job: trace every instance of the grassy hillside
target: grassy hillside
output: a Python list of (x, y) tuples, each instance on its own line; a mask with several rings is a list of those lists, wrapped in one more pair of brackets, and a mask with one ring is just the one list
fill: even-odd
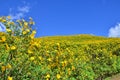
[(117, 73), (120, 73), (120, 38), (109, 38), (97, 36), (90, 35), (86, 35), (82, 34), (82, 35), (62, 36), (41, 37), (41, 38), (30, 39), (29, 37), (22, 38), (9, 36), (3, 33), (0, 33), (0, 76), (1, 80), (6, 80), (7, 78), (15, 80), (96, 80), (103, 79), (107, 77), (111, 76)]

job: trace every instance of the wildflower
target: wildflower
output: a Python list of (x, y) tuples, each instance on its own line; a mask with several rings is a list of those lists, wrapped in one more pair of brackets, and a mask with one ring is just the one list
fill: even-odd
[(30, 32), (30, 30), (28, 29), (25, 30), (28, 32)]
[(39, 56), (39, 59), (42, 60), (42, 58), (43, 57)]
[(49, 80), (49, 78), (45, 79), (48, 80)]
[(58, 74), (56, 75), (57, 79), (60, 79), (61, 75), (60, 77), (60, 74)]
[(5, 20), (4, 18), (2, 21), (3, 23), (7, 21)]
[(4, 66), (1, 67), (2, 72), (4, 72), (6, 69), (6, 67)]
[(34, 53), (30, 50), (28, 50), (28, 52), (29, 54)]
[(11, 19), (11, 16), (7, 16), (8, 19)]
[(7, 80), (13, 80), (13, 78), (9, 76), (8, 76)]
[(7, 25), (10, 25), (11, 23), (12, 22), (7, 22)]
[(6, 68), (11, 69), (13, 67), (8, 63), (6, 67)]
[(49, 51), (45, 51), (48, 53), (49, 53)]
[(24, 25), (25, 27), (29, 25), (28, 24), (27, 22), (24, 22)]
[(50, 58), (46, 59), (49, 61), (52, 61), (52, 59)]
[(26, 34), (28, 33), (25, 31), (22, 32), (24, 36)]
[(30, 57), (30, 59), (32, 62), (35, 58), (34, 57)]
[(36, 23), (32, 21), (29, 22), (30, 25), (34, 25)]
[(61, 62), (63, 67), (67, 65), (67, 61), (66, 60)]
[(71, 71), (69, 67), (68, 69), (68, 75), (72, 74), (71, 73)]
[(11, 46), (11, 50), (15, 50), (17, 48), (15, 46)]
[(40, 46), (38, 42), (34, 42), (33, 45), (37, 47), (41, 47)]
[(5, 42), (6, 41), (6, 37), (4, 36), (2, 36), (2, 42)]
[(14, 25), (14, 22), (11, 22), (11, 25)]
[(58, 46), (60, 46), (60, 43), (57, 43)]
[(2, 21), (2, 18), (0, 16), (0, 21)]
[(72, 66), (72, 70), (75, 70), (75, 68), (76, 67)]
[(33, 39), (36, 33), (35, 29), (34, 32), (33, 30), (30, 36), (31, 39)]
[(4, 62), (0, 62), (0, 65), (4, 64), (2, 63)]
[(35, 34), (36, 34), (36, 33), (35, 29), (32, 33)]
[(6, 29), (7, 32), (11, 32), (11, 30), (10, 29)]
[(34, 37), (34, 35), (31, 34), (30, 37), (32, 40)]
[(50, 78), (50, 75), (48, 74), (47, 73), (46, 78)]

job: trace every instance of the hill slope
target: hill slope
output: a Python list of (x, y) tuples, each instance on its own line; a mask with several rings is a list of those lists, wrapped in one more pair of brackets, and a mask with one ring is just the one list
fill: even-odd
[(109, 38), (96, 36), (90, 35), (86, 35), (82, 34), (82, 35), (62, 36), (58, 36), (46, 37), (31, 39), (28, 37), (24, 38), (12, 37), (1, 33), (0, 36), (1, 43), (0, 46), (0, 63), (1, 61), (0, 67), (1, 65), (0, 77), (3, 79), (7, 78), (8, 76), (12, 76), (13, 79), (25, 79), (42, 80), (50, 79), (51, 80), (59, 80), (57, 79), (66, 80), (96, 80), (103, 79), (114, 74), (119, 73), (120, 73), (120, 38)]

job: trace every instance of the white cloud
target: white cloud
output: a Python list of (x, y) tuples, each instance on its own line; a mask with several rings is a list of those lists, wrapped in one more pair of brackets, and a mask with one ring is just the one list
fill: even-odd
[(18, 11), (25, 13), (28, 13), (30, 8), (29, 6), (25, 6), (23, 7), (18, 7)]
[(10, 15), (12, 19), (19, 19), (25, 16), (24, 15), (23, 13), (16, 13), (15, 15), (11, 14)]
[(11, 8), (9, 9), (10, 13), (9, 14), (12, 18), (13, 19), (19, 19), (25, 17), (26, 14), (30, 11), (30, 7), (28, 6), (23, 6), (21, 7), (17, 7), (17, 12), (15, 13), (11, 12), (13, 11), (13, 8)]
[(120, 37), (120, 23), (118, 24), (114, 27), (110, 28), (109, 31), (108, 37)]

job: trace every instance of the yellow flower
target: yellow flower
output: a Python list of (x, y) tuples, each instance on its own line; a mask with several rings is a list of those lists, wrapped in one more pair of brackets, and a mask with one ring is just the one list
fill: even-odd
[(25, 30), (28, 32), (30, 32), (30, 30), (28, 29)]
[(48, 74), (47, 73), (46, 78), (50, 78), (50, 75)]
[(42, 60), (42, 57), (41, 56), (37, 57), (41, 60)]
[(33, 46), (34, 44), (36, 47), (40, 47), (39, 42), (34, 42)]
[(34, 53), (30, 50), (28, 50), (28, 52), (29, 54)]
[(6, 67), (6, 68), (11, 69), (13, 67), (8, 63)]
[(6, 67), (4, 66), (1, 67), (2, 72), (4, 72), (6, 69)]
[(26, 22), (24, 22), (24, 26), (27, 27), (28, 25), (28, 23)]
[(58, 74), (56, 75), (57, 79), (60, 79), (61, 75), (60, 77), (60, 74)]
[(5, 18), (4, 20), (3, 18), (2, 22), (6, 22)]
[(35, 29), (34, 31), (32, 31), (33, 34), (37, 34), (36, 33)]
[(8, 19), (11, 19), (11, 16), (7, 16)]
[(0, 21), (2, 21), (2, 17), (0, 17)]
[(61, 44), (59, 43), (55, 43), (59, 46)]
[(67, 65), (67, 61), (66, 60), (61, 62), (63, 67)]
[(14, 25), (14, 22), (9, 23), (12, 25)]
[(4, 62), (0, 62), (0, 65), (4, 64), (2, 63)]
[(13, 80), (13, 78), (9, 76), (8, 76), (7, 80)]
[(46, 59), (49, 61), (52, 61), (52, 59), (50, 58)]
[(32, 31), (31, 35), (30, 33), (30, 38), (33, 39), (36, 33), (35, 29), (34, 31)]
[(33, 39), (35, 35), (34, 34), (30, 34), (30, 38)]
[(7, 32), (11, 32), (11, 30), (10, 29), (6, 29)]
[(24, 36), (26, 34), (28, 33), (25, 31), (22, 32)]
[(46, 80), (49, 80), (49, 78), (46, 78)]
[(10, 25), (11, 22), (7, 22), (7, 25)]
[(36, 23), (32, 21), (29, 22), (30, 25), (34, 25)]
[(76, 67), (72, 66), (72, 70), (75, 70), (75, 68)]
[(11, 46), (11, 50), (15, 50), (17, 48), (15, 46)]
[(30, 59), (32, 62), (35, 58), (34, 57), (30, 57)]
[(3, 43), (4, 42), (6, 41), (6, 37), (4, 36), (1, 37)]
[(72, 74), (71, 73), (71, 69), (69, 67), (68, 69), (68, 75)]

